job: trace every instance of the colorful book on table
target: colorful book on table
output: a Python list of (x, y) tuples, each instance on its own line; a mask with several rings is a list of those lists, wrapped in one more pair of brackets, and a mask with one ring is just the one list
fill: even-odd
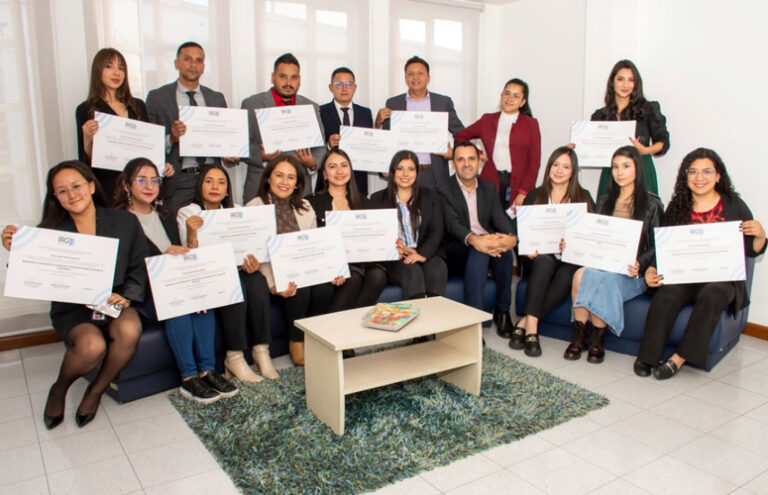
[(411, 304), (395, 303), (396, 304), (383, 303), (379, 303), (367, 312), (363, 317), (362, 322), (363, 326), (378, 329), (390, 331), (398, 331), (417, 317), (420, 312), (419, 308), (414, 308)]

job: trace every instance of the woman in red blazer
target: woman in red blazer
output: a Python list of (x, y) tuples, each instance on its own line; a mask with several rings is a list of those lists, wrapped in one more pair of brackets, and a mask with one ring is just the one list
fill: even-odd
[(511, 203), (521, 205), (529, 191), (534, 188), (539, 171), (541, 154), (541, 139), (538, 121), (533, 117), (528, 100), (529, 89), (527, 83), (515, 77), (507, 82), (501, 94), (500, 112), (485, 114), (478, 120), (455, 135), (456, 142), (480, 138), (487, 155), (487, 160), (479, 176), (493, 182), (499, 192), (502, 203), (505, 207)]

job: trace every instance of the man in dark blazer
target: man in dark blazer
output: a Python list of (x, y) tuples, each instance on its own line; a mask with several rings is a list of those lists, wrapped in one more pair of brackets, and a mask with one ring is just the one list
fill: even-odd
[[(465, 127), (455, 112), (453, 101), (450, 97), (427, 91), (427, 86), (430, 80), (429, 71), (429, 63), (417, 56), (413, 56), (405, 62), (405, 80), (408, 87), (408, 92), (389, 98), (386, 102), (385, 108), (380, 109), (376, 118), (376, 128), (390, 129), (390, 116), (392, 110), (405, 111), (440, 111), (449, 113), (448, 130), (453, 136)], [(444, 154), (438, 154), (418, 153), (421, 170), (419, 181), (422, 186), (436, 188), (441, 188), (445, 186), (449, 177), (448, 162), (451, 158), (450, 150)]]
[[(174, 167), (174, 176), (166, 177), (163, 187), (163, 203), (173, 211), (193, 200), (198, 173), (203, 164), (216, 162), (220, 158), (210, 157), (179, 157), (179, 139), (186, 131), (186, 126), (179, 119), (179, 105), (205, 106), (227, 108), (227, 103), (223, 94), (199, 84), (199, 80), (205, 70), (205, 54), (199, 43), (188, 41), (179, 46), (174, 64), (179, 73), (178, 80), (148, 92), (146, 103), (149, 122), (164, 126), (166, 134), (166, 161)], [(228, 165), (238, 163), (238, 158), (223, 158)], [(163, 164), (156, 164), (161, 170)]]
[(453, 164), (456, 174), (447, 181), (446, 187), (439, 189), (443, 204), (446, 232), (444, 242), (448, 263), (449, 273), (464, 275), (464, 303), (482, 310), (482, 296), (489, 265), (497, 286), (494, 316), (498, 334), (507, 338), (512, 335), (513, 325), (510, 314), (513, 261), (512, 250), (518, 241), (512, 223), (503, 210), (495, 185), (478, 177), (480, 162), (478, 148), (469, 141), (457, 142), (453, 151)]
[[(272, 88), (264, 92), (253, 95), (243, 100), (240, 108), (248, 110), (250, 156), (244, 160), (248, 166), (243, 195), (243, 205), (256, 196), (260, 180), (265, 167), (269, 160), (280, 154), (282, 150), (276, 150), (269, 154), (265, 152), (255, 113), (255, 109), (281, 106), (304, 105), (313, 105), (321, 133), (323, 133), (323, 126), (318, 105), (304, 96), (298, 95), (301, 79), (299, 62), (293, 54), (287, 52), (276, 59), (271, 77)], [(295, 155), (304, 168), (305, 181), (304, 196), (312, 191), (312, 179), (320, 162), (326, 151), (326, 146), (318, 146), (313, 148), (286, 152)]]
[[(326, 135), (326, 141), (329, 148), (337, 147), (340, 141), (339, 130), (341, 125), (368, 128), (374, 127), (371, 109), (352, 102), (357, 87), (354, 74), (348, 67), (339, 67), (333, 71), (329, 89), (333, 95), (333, 101), (320, 106), (320, 113)], [(354, 171), (355, 178), (359, 192), (364, 195), (368, 196), (367, 177), (367, 171)], [(316, 191), (323, 188), (322, 177), (318, 177)]]

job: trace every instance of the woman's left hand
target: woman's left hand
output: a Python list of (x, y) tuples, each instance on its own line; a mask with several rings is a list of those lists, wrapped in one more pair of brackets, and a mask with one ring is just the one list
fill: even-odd
[(119, 294), (113, 292), (109, 298), (108, 297), (107, 303), (111, 305), (121, 305), (123, 310), (129, 307), (131, 303), (129, 299), (125, 298)]
[(637, 138), (632, 137), (630, 140), (632, 144), (638, 151), (641, 155), (647, 155), (651, 154), (651, 147), (643, 145)]
[(166, 163), (162, 173), (163, 177), (168, 178), (172, 177), (175, 173), (175, 169), (173, 168), (172, 164), (168, 163)]
[(242, 265), (243, 269), (247, 274), (251, 274), (255, 272), (259, 269), (260, 265), (259, 261), (254, 255), (249, 253), (245, 257)]
[(639, 271), (640, 265), (638, 261), (636, 261), (633, 265), (629, 265), (628, 268), (628, 276), (631, 278), (635, 278), (639, 276)]
[(742, 222), (741, 227), (742, 232), (746, 235), (754, 236), (759, 239), (766, 239), (766, 233), (760, 222), (757, 220), (748, 220)]
[(176, 245), (172, 245), (166, 250), (165, 254), (178, 255), (184, 254), (188, 253), (190, 249), (187, 247)]
[(340, 286), (344, 284), (346, 280), (347, 279), (343, 276), (338, 276), (331, 281), (332, 285), (336, 286)]
[(422, 263), (426, 261), (425, 257), (414, 250), (404, 258), (403, 261), (406, 264)]

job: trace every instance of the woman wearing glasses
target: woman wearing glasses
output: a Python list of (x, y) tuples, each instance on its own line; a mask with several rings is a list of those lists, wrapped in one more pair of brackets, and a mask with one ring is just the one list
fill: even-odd
[[(74, 417), (79, 428), (94, 420), (102, 394), (135, 353), (143, 327), (134, 307), (143, 301), (147, 279), (144, 260), (148, 253), (145, 239), (138, 220), (127, 212), (105, 208), (101, 187), (90, 168), (78, 161), (65, 161), (51, 168), (47, 177), (47, 190), (43, 207), (43, 217), (38, 227), (76, 233), (119, 239), (112, 293), (106, 303), (123, 307), (118, 318), (106, 316), (80, 304), (51, 302), (50, 316), (53, 326), (67, 347), (56, 381), (50, 389), (44, 411), (45, 428), (53, 429), (63, 421), (67, 391), (74, 381), (99, 367), (98, 373), (87, 388)], [(8, 225), (2, 232), (2, 246), (10, 251), (16, 226)]]
[(541, 153), (541, 139), (538, 121), (533, 117), (528, 99), (529, 93), (528, 84), (520, 79), (514, 78), (506, 83), (500, 97), (500, 112), (484, 114), (479, 120), (458, 133), (455, 138), (456, 142), (480, 138), (487, 154), (487, 160), (479, 176), (494, 183), (500, 194), (502, 205), (505, 207), (511, 204), (522, 205), (527, 194), (534, 188), (540, 167)]
[[(657, 380), (667, 379), (675, 375), (686, 362), (702, 368), (706, 366), (707, 351), (711, 337), (717, 326), (723, 312), (732, 302), (734, 311), (739, 311), (749, 304), (745, 281), (697, 283), (672, 285), (663, 285), (663, 273), (659, 274), (655, 266), (650, 265), (645, 272), (645, 281), (649, 287), (658, 287), (648, 312), (642, 344), (634, 365), (634, 372), (640, 376), (648, 376), (652, 373)], [(718, 154), (711, 149), (697, 148), (684, 158), (679, 169), (672, 199), (665, 213), (665, 226), (735, 221), (742, 221), (741, 228), (744, 235), (744, 256), (755, 257), (766, 251), (766, 233), (760, 222), (754, 219), (748, 207), (735, 191), (724, 164)], [(694, 305), (683, 336), (672, 355), (666, 362), (660, 363), (674, 323), (680, 311), (687, 304)]]
[[(182, 396), (203, 404), (207, 404), (236, 395), (239, 389), (215, 371), (215, 352), (214, 348), (215, 326), (214, 312), (210, 311), (170, 318), (164, 321), (166, 336), (177, 363), (182, 379), (182, 384), (179, 390)], [(124, 170), (119, 177), (115, 198), (115, 208), (130, 211), (138, 218), (147, 241), (150, 257), (162, 254), (180, 255), (188, 252), (189, 248), (181, 246), (175, 219), (166, 208), (157, 204), (162, 180), (154, 164), (146, 158), (137, 158), (128, 162)], [(150, 319), (157, 319), (154, 305), (148, 296), (145, 306)]]

